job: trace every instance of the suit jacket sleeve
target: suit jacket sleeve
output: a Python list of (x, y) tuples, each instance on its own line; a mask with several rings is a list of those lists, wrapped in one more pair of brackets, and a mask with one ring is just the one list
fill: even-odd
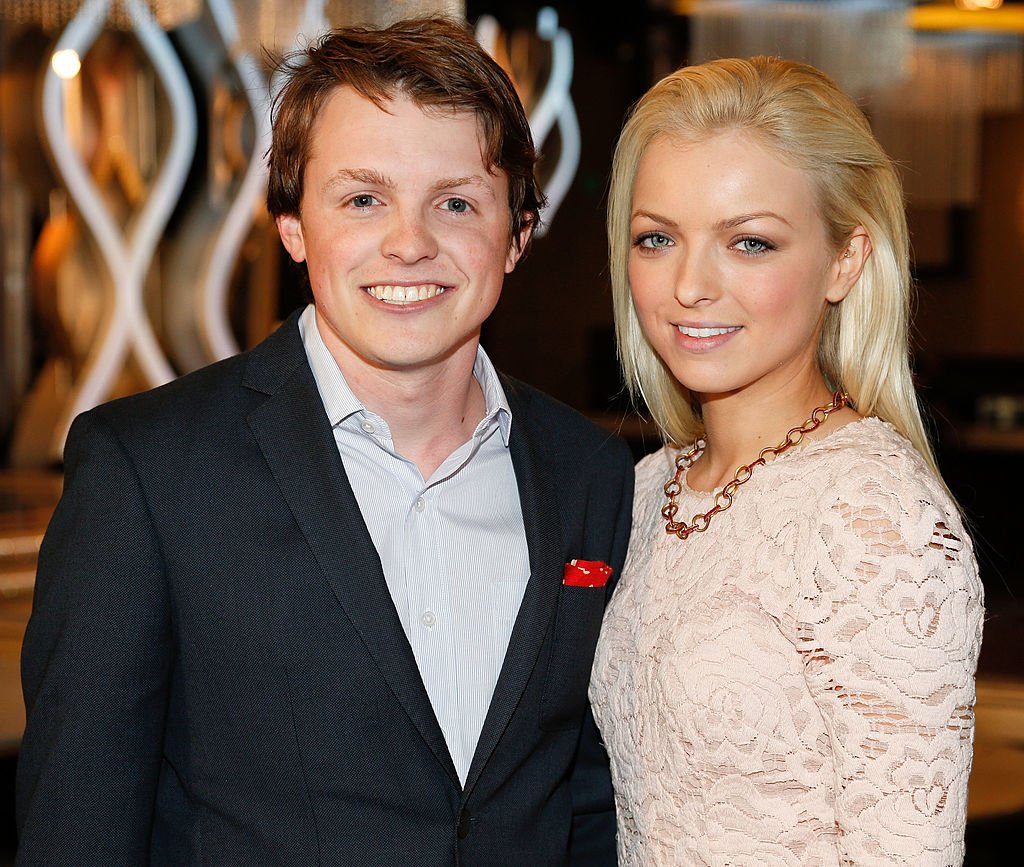
[(26, 634), (21, 666), (28, 721), (19, 760), (17, 785), (18, 865), (140, 865), (148, 862), (150, 828), (160, 768), (172, 655), (169, 608), (160, 549), (141, 480), (130, 457), (115, 435), (92, 413), (79, 417), (71, 431), (65, 453), (65, 489), (41, 548), (32, 615)]
[[(616, 820), (608, 759), (589, 705), (583, 723), (571, 781), (574, 809), (574, 818), (570, 849), (570, 859), (573, 867), (616, 867)], [(608, 526), (613, 528), (612, 561), (613, 574), (606, 588), (606, 602), (610, 597), (624, 564), (630, 534), (634, 480), (633, 460), (623, 441), (615, 439), (608, 442), (613, 447), (616, 485), (612, 498), (605, 508), (612, 510)]]

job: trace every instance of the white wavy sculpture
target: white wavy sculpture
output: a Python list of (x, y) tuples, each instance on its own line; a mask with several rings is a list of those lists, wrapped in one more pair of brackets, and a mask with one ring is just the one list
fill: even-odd
[[(271, 139), (271, 106), (282, 84), (281, 74), (275, 75), (269, 86), (257, 59), (250, 53), (236, 51), (241, 44), (238, 24), (231, 0), (207, 0), (215, 24), (230, 54), (244, 88), (256, 129), (255, 141), (246, 172), (211, 252), (204, 277), (201, 308), (199, 312), (200, 330), (212, 362), (239, 352), (239, 347), (231, 330), (227, 313), (227, 300), (230, 277), (240, 247), (252, 226), (255, 213), (266, 192), (267, 167), (265, 158)], [(331, 28), (325, 16), (325, 0), (306, 0), (288, 44), (296, 46), (300, 37), (310, 39)]]
[[(127, 234), (116, 223), (79, 152), (74, 147), (66, 129), (62, 80), (48, 66), (43, 85), (43, 114), (45, 133), (58, 169), (71, 196), (95, 240), (113, 288), (113, 297), (98, 337), (84, 365), (82, 377), (74, 387), (55, 434), (62, 444), (75, 415), (107, 399), (130, 349), (150, 385), (160, 385), (176, 375), (154, 335), (144, 307), (143, 288), (157, 244), (185, 184), (196, 141), (196, 112), (185, 72), (164, 31), (156, 23), (147, 5), (139, 0), (121, 0), (137, 39), (152, 63), (167, 94), (171, 109), (171, 134), (162, 165), (145, 202)], [(101, 31), (109, 11), (110, 0), (87, 0), (60, 36), (55, 51), (71, 49), (84, 58)]]
[[(244, 49), (236, 3), (231, 0), (206, 0), (211, 17), (233, 67), (239, 77), (255, 130), (254, 140), (245, 171), (232, 201), (203, 259), (197, 279), (199, 287), (199, 307), (194, 312), (202, 345), (207, 361), (215, 361), (235, 354), (241, 350), (229, 322), (228, 305), (231, 277), (240, 249), (251, 229), (266, 192), (267, 167), (265, 157), (271, 140), (271, 105), (283, 82), (279, 74), (269, 84), (258, 59), (253, 53)], [(311, 39), (331, 28), (325, 14), (325, 0), (305, 0), (294, 16), (281, 14), (279, 18), (293, 22), (284, 35), (284, 48), (296, 48), (300, 39)], [(242, 1), (241, 13), (250, 12)], [(276, 39), (283, 35), (275, 28)]]
[[(558, 26), (558, 13), (548, 6), (538, 11), (537, 30), (539, 37), (551, 44), (551, 70), (539, 99), (529, 112), (529, 120), (535, 144), (539, 151), (557, 122), (560, 145), (558, 158), (554, 168), (543, 186), (548, 202), (542, 214), (543, 220), (537, 234), (538, 238), (545, 233), (570, 187), (579, 165), (581, 142), (578, 120), (569, 90), (573, 74), (573, 49), (571, 37), (565, 29)], [(481, 16), (476, 26), (476, 38), (488, 53), (495, 58), (498, 54), (499, 24), (492, 16)]]
[(231, 273), (239, 251), (252, 226), (255, 212), (265, 193), (267, 172), (265, 155), (270, 142), (270, 95), (265, 77), (258, 61), (251, 53), (232, 50), (239, 44), (239, 29), (231, 0), (208, 0), (208, 6), (216, 28), (232, 59), (232, 64), (239, 76), (255, 127), (254, 143), (246, 170), (236, 195), (222, 223), (200, 279), (200, 308), (197, 312), (200, 335), (210, 360), (217, 360), (237, 353), (239, 348), (228, 319), (228, 293)]

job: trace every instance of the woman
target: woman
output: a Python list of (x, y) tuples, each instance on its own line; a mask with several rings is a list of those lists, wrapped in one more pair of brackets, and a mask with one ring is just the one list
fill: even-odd
[(823, 73), (802, 64), (769, 58), (714, 61), (669, 75), (642, 98), (625, 126), (615, 156), (608, 223), (620, 354), (631, 391), (645, 401), (670, 445), (639, 462), (630, 556), (605, 618), (590, 693), (609, 752), (617, 794), (622, 865), (881, 864), (947, 865), (961, 861), (973, 732), (974, 675), (981, 639), (982, 591), (969, 538), (939, 474), (922, 425), (908, 365), (908, 236), (898, 177), (858, 108)]

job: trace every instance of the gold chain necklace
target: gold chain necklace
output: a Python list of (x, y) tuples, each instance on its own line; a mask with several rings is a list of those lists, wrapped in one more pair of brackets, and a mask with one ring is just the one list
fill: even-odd
[(678, 510), (676, 499), (681, 491), (680, 477), (684, 469), (688, 468), (696, 457), (706, 446), (706, 439), (699, 439), (688, 452), (677, 457), (675, 462), (676, 470), (674, 477), (663, 486), (669, 502), (662, 508), (661, 513), (666, 522), (666, 533), (684, 540), (696, 532), (704, 532), (713, 517), (731, 507), (736, 490), (750, 478), (755, 467), (765, 465), (769, 457), (775, 457), (800, 443), (806, 435), (821, 426), (831, 414), (850, 404), (848, 396), (843, 391), (835, 391), (831, 403), (815, 408), (804, 423), (790, 430), (779, 445), (762, 449), (754, 461), (738, 468), (734, 477), (716, 494), (712, 508), (703, 514), (696, 513), (689, 524), (674, 520)]

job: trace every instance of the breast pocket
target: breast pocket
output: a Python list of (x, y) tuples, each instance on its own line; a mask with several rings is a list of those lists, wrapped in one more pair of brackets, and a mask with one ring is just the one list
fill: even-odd
[(543, 730), (554, 731), (576, 728), (580, 725), (587, 700), (588, 687), (594, 654), (605, 607), (605, 587), (576, 587), (563, 585), (560, 592), (544, 678), (544, 689), (542, 695), (540, 725)]

